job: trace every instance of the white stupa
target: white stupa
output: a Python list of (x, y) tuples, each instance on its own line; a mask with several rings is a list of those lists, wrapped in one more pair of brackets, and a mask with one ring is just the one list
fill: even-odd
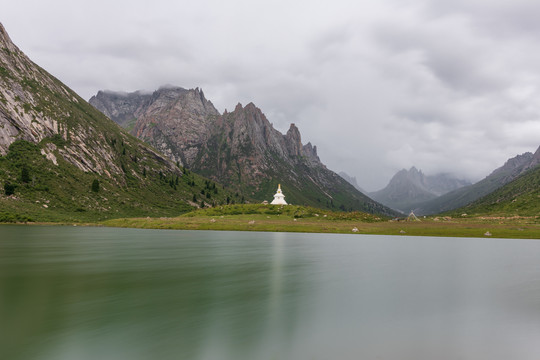
[(271, 203), (271, 204), (276, 205), (287, 205), (287, 203), (284, 199), (285, 197), (282, 192), (281, 189), (280, 184), (278, 184), (278, 188), (273, 200)]

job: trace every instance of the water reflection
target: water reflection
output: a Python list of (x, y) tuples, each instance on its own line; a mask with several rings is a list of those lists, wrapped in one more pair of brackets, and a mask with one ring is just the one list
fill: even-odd
[(540, 242), (523, 240), (455, 239), (267, 233), (203, 232), (60, 227), (0, 226), (0, 359), (19, 359), (309, 359), (536, 359), (540, 349)]
[[(76, 359), (113, 358), (147, 359), (151, 357), (163, 359), (239, 359), (256, 357), (268, 344), (269, 335), (280, 347), (286, 345), (289, 332), (293, 330), (300, 292), (305, 288), (300, 275), (309, 266), (294, 250), (284, 254), (282, 233), (260, 240), (244, 234), (228, 233), (207, 233), (175, 232), (161, 232), (106, 229), (84, 229), (27, 227), (2, 229), (0, 279), (2, 332), (1, 347), (2, 358)], [(283, 270), (289, 267), (294, 271)]]

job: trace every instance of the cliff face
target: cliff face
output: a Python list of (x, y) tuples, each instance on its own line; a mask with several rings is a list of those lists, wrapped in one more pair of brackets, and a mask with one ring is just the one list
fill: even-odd
[(207, 141), (203, 146), (196, 162), (191, 165), (193, 169), (216, 179), (225, 179), (227, 183), (234, 185), (234, 179), (239, 178), (247, 187), (256, 188), (264, 182), (276, 178), (281, 171), (281, 178), (287, 177), (289, 172), (294, 172), (294, 166), (301, 164), (311, 168), (324, 167), (311, 144), (302, 145), (300, 132), (293, 123), (285, 136), (273, 127), (261, 110), (251, 103), (244, 107), (239, 103), (233, 112), (224, 114), (215, 124)]
[(151, 94), (145, 94), (141, 92), (127, 93), (122, 93), (106, 91), (100, 91), (97, 95), (92, 97), (89, 102), (92, 105), (99, 110), (105, 115), (120, 125), (125, 128), (133, 127), (137, 114), (151, 98)]
[(92, 105), (119, 124), (129, 130), (131, 134), (147, 142), (175, 162), (190, 167), (198, 154), (202, 145), (207, 141), (211, 124), (220, 115), (212, 103), (206, 99), (201, 89), (188, 90), (177, 87), (163, 87), (151, 94), (144, 94), (140, 92), (128, 93), (100, 92), (89, 100)]
[[(5, 155), (9, 147), (15, 140), (20, 139), (34, 142), (38, 142), (47, 137), (58, 133), (62, 130), (55, 116), (42, 106), (48, 95), (41, 95), (37, 90), (42, 87), (50, 89), (49, 94), (69, 94), (66, 88), (57, 83), (54, 79), (43, 75), (43, 71), (32, 63), (12, 42), (2, 25), (0, 24), (0, 146), (0, 155)], [(33, 121), (36, 117), (41, 121)], [(76, 102), (77, 98), (70, 99)]]
[(280, 182), (288, 202), (293, 203), (334, 208), (363, 210), (373, 212), (392, 213), (392, 211), (368, 198), (322, 164), (317, 154), (317, 148), (310, 143), (303, 146), (299, 129), (293, 123), (285, 135), (275, 129), (260, 109), (251, 102), (244, 107), (239, 103), (233, 111), (220, 115), (199, 89), (189, 90), (178, 88), (162, 88), (151, 95), (131, 94), (120, 96), (112, 96), (104, 91), (99, 93), (89, 101), (120, 124), (127, 118), (136, 119), (131, 133), (151, 144), (159, 150), (192, 170), (230, 187), (250, 198), (261, 200), (270, 200)]

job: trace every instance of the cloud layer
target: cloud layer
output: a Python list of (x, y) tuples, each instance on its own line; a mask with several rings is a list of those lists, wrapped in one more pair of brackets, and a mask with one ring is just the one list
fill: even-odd
[(232, 0), (226, 2), (214, 0), (188, 1), (102, 1), (86, 2), (55, 0), (46, 2), (21, 0), (3, 6), (1, 20), (14, 41), (34, 60), (86, 98), (103, 89), (132, 91), (140, 89), (151, 90), (165, 84), (202, 88), (220, 111), (233, 109), (237, 102), (253, 102), (263, 110), (276, 128), (284, 132), (292, 121), (300, 128), (304, 140), (317, 144), (322, 161), (332, 169), (356, 176), (360, 185), (369, 190), (382, 189), (397, 170), (415, 165), (429, 174), (447, 172), (476, 181), (516, 154), (535, 150), (540, 144), (540, 51), (536, 46), (540, 36), (540, 24), (535, 17), (540, 11), (540, 2), (524, 0), (468, 0), (436, 1), (418, 0), (346, 1), (276, 1), (272, 2)]

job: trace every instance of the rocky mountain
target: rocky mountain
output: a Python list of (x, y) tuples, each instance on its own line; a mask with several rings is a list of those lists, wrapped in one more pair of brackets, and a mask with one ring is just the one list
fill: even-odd
[(425, 175), (422, 171), (413, 167), (408, 170), (403, 169), (394, 175), (387, 186), (384, 189), (368, 194), (374, 199), (390, 207), (403, 213), (407, 213), (418, 208), (422, 204), (446, 193), (470, 184), (469, 182), (455, 178), (447, 174), (439, 174), (431, 176)]
[[(54, 77), (35, 64), (13, 44), (4, 28), (0, 23), (0, 182), (1, 186), (0, 209), (15, 214), (23, 212), (41, 220), (99, 218), (139, 215), (178, 214), (200, 204), (199, 198), (195, 203), (195, 195), (200, 196), (200, 191), (209, 187), (216, 189), (216, 185), (193, 174), (188, 175), (170, 159), (157, 152), (140, 140), (128, 134)], [(208, 204), (231, 195), (220, 187), (219, 193), (212, 192), (212, 201), (207, 196), (203, 199)]]
[(326, 168), (317, 155), (317, 148), (310, 143), (304, 145), (298, 128), (293, 123), (285, 135), (275, 129), (260, 109), (252, 103), (243, 106), (239, 103), (232, 112), (219, 113), (199, 88), (188, 90), (176, 87), (163, 87), (148, 96), (139, 93), (123, 94), (102, 91), (90, 99), (91, 104), (118, 123), (125, 123), (125, 119), (137, 119), (130, 133), (148, 142), (173, 160), (194, 171), (226, 185), (244, 195), (261, 201), (266, 200), (271, 201), (279, 182), (289, 203), (350, 210), (359, 210), (389, 214), (394, 212), (362, 194), (338, 175)]
[(509, 183), (513, 181), (540, 164), (540, 148), (534, 153), (528, 152), (514, 157), (506, 161), (504, 165), (494, 171), (484, 179), (474, 184), (455, 190), (422, 204), (418, 210), (419, 214), (432, 214), (444, 212), (459, 208), (467, 205), (491, 193)]
[(359, 191), (364, 194), (367, 194), (367, 192), (359, 186), (356, 178), (350, 175), (345, 172), (342, 171), (338, 173), (342, 178), (352, 185)]

